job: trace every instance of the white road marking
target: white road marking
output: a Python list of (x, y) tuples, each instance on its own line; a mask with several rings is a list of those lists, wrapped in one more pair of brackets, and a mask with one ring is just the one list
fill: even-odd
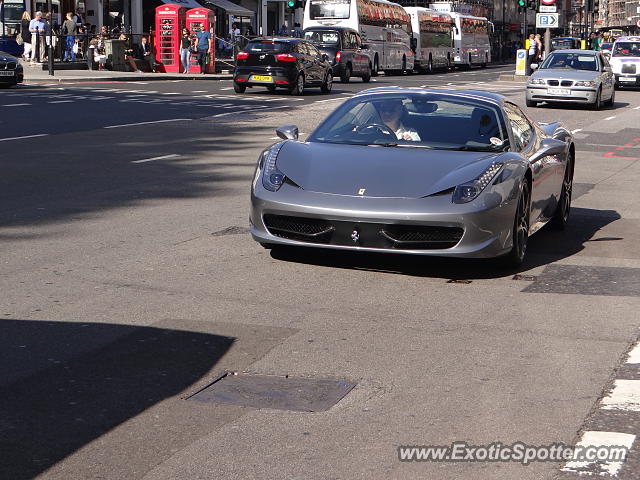
[(616, 379), (614, 382), (614, 387), (611, 393), (602, 399), (602, 409), (607, 410), (640, 411), (640, 380), (628, 380)]
[(208, 91), (202, 90), (198, 90), (196, 91), (192, 91), (192, 93), (205, 93)]
[(2, 105), (4, 107), (13, 107), (24, 106), (33, 105), (30, 103), (20, 103), (16, 104), (12, 104)]
[(577, 133), (583, 130), (581, 129), (576, 129), (570, 132), (573, 134)]
[(225, 90), (223, 91), (231, 90), (234, 88), (232, 87), (225, 87), (223, 88), (219, 89), (221, 90)]
[(628, 364), (640, 364), (640, 343), (634, 347), (630, 352), (628, 358), (626, 362)]
[(636, 106), (638, 107), (634, 107), (634, 110), (640, 110), (640, 106)]
[[(584, 448), (591, 447), (625, 447), (630, 450), (635, 440), (636, 435), (615, 432), (593, 431), (584, 431), (582, 438), (576, 445)], [(596, 460), (590, 461), (573, 461), (567, 462), (561, 471), (566, 472), (570, 472), (588, 475), (607, 475), (616, 476), (623, 464), (624, 459), (620, 461), (608, 460)]]
[(46, 103), (51, 104), (70, 103), (73, 103), (73, 100), (60, 100), (58, 101), (49, 101)]
[(168, 92), (164, 93), (161, 94), (165, 95), (180, 95), (180, 93), (174, 92)]
[(188, 121), (192, 119), (179, 118), (177, 119), (171, 119), (151, 121), (133, 123), (117, 125), (113, 125), (102, 127), (108, 129), (127, 127), (133, 126), (153, 124), (160, 123), (174, 122), (181, 121)]
[(611, 116), (606, 118), (603, 120), (607, 120), (605, 121), (611, 120), (616, 118), (616, 116)]
[(178, 154), (169, 154), (167, 155), (166, 155), (155, 157), (144, 159), (134, 161), (130, 162), (135, 164), (148, 162), (173, 158), (181, 156)]
[(16, 140), (33, 138), (47, 136), (50, 134), (34, 134), (36, 135), (31, 135), (16, 137), (14, 137), (0, 138), (0, 141), (5, 141)]

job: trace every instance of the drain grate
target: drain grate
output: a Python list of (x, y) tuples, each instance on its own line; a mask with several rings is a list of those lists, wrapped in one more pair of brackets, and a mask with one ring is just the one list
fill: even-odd
[(244, 234), (249, 232), (249, 229), (244, 227), (235, 226), (231, 226), (222, 230), (214, 232), (210, 235), (215, 236), (222, 236), (231, 235)]
[(590, 295), (617, 296), (640, 296), (640, 269), (624, 267), (603, 267), (568, 265), (548, 265), (537, 279), (525, 288), (522, 292), (535, 293), (579, 294)]
[(342, 380), (248, 374), (236, 374), (230, 373), (220, 377), (210, 385), (187, 399), (201, 402), (229, 404), (247, 407), (311, 412), (326, 411), (339, 401), (354, 388), (356, 384)]

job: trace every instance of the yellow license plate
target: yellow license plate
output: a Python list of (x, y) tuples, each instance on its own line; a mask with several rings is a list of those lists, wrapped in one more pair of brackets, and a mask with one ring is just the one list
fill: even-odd
[(262, 75), (253, 75), (252, 77), (252, 81), (263, 82), (272, 82), (272, 76)]

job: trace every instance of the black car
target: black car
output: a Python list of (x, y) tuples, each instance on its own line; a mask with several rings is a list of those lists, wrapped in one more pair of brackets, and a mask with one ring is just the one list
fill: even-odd
[(556, 37), (551, 40), (551, 50), (581, 49), (581, 41), (579, 38), (571, 37)]
[(247, 87), (262, 86), (273, 92), (278, 87), (288, 89), (292, 95), (302, 95), (306, 87), (320, 87), (323, 93), (329, 93), (332, 87), (333, 77), (331, 65), (327, 60), (327, 56), (323, 54), (311, 43), (299, 38), (263, 38), (250, 41), (243, 50), (237, 54), (234, 76), (234, 89), (236, 93), (244, 93)]
[(362, 42), (360, 35), (356, 30), (345, 27), (311, 27), (304, 30), (304, 38), (312, 43), (323, 53), (327, 54), (328, 58), (331, 63), (334, 76), (339, 76), (342, 82), (347, 83), (351, 76), (361, 77), (364, 82), (369, 82), (372, 74), (372, 65), (370, 52)]
[(23, 82), (23, 68), (18, 59), (6, 53), (0, 51), (0, 88), (4, 88), (12, 86)]

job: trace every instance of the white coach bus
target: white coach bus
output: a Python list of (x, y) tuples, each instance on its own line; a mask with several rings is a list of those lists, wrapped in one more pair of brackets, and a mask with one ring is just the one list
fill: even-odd
[(478, 17), (452, 12), (450, 15), (454, 18), (455, 26), (453, 33), (454, 45), (454, 64), (457, 66), (469, 67), (473, 65), (478, 65), (485, 67), (491, 60), (489, 33), (493, 26), (485, 17)]
[(448, 68), (453, 66), (453, 30), (454, 22), (452, 17), (448, 14), (421, 7), (404, 7), (411, 17), (415, 52), (415, 68), (419, 71), (432, 73), (435, 68)]
[(383, 70), (390, 73), (414, 69), (414, 56), (411, 46), (412, 29), (409, 15), (400, 5), (384, 0), (308, 0), (305, 7), (303, 29), (320, 26), (335, 26), (352, 28), (359, 32), (363, 42), (363, 48), (367, 48), (370, 52), (373, 73)]

